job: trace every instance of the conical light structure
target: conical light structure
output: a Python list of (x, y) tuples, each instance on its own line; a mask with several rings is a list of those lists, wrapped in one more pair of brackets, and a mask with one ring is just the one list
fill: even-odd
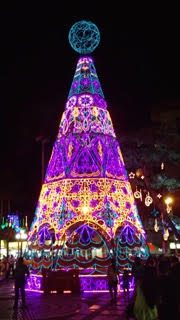
[(41, 250), (52, 248), (57, 251), (58, 261), (57, 266), (60, 267), (65, 265), (83, 267), (87, 267), (106, 264), (114, 253), (120, 266), (132, 261), (133, 251), (145, 243), (145, 234), (136, 206), (132, 190), (128, 178), (119, 143), (116, 138), (111, 119), (93, 60), (91, 56), (82, 56), (78, 60), (74, 76), (65, 107), (60, 123), (57, 138), (54, 145), (37, 206), (34, 220), (29, 233), (29, 249)]

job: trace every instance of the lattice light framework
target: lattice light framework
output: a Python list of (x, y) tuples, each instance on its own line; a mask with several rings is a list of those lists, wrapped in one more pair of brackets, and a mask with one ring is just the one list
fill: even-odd
[[(112, 123), (93, 61), (91, 57), (81, 57), (78, 62), (66, 105), (65, 110), (62, 116), (57, 137), (47, 169), (45, 178), (40, 195), (35, 217), (29, 235), (29, 248), (34, 248), (42, 250), (49, 247), (71, 249), (75, 251), (72, 257), (66, 257), (62, 251), (56, 261), (56, 266), (61, 267), (65, 265), (89, 266), (106, 264), (110, 256), (110, 251), (116, 247), (116, 254), (120, 264), (126, 264), (125, 257), (131, 260), (130, 250), (135, 246), (140, 247), (145, 241), (145, 233), (135, 204), (133, 195), (124, 164), (119, 144), (116, 138)], [(96, 252), (101, 246), (102, 252), (100, 257)], [(80, 250), (86, 250), (85, 254), (79, 255)], [(91, 247), (92, 251), (88, 251)]]
[[(81, 179), (62, 179), (62, 180), (49, 183), (43, 185), (40, 197), (40, 201), (36, 212), (36, 216), (31, 233), (33, 233), (34, 229), (39, 229), (45, 225), (53, 229), (56, 236), (56, 240), (58, 240), (64, 235), (71, 225), (76, 224), (81, 221), (93, 224), (95, 228), (100, 228), (108, 238), (116, 234), (117, 229), (127, 223), (138, 230), (139, 235), (143, 233), (142, 225), (138, 216), (130, 185), (128, 181), (122, 181), (105, 178), (87, 178)], [(62, 210), (63, 205), (65, 205), (64, 215), (63, 217)], [(109, 206), (109, 213), (107, 207), (107, 206)], [(111, 221), (111, 228), (110, 225), (110, 219)]]
[(83, 20), (74, 24), (71, 28), (69, 34), (69, 42), (73, 49), (79, 53), (82, 54), (88, 54), (94, 51), (97, 46), (99, 45), (100, 39), (100, 33), (96, 25), (90, 21), (87, 21)]

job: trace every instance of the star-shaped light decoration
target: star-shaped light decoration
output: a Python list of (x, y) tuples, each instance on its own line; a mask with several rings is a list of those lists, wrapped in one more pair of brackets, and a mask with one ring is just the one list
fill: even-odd
[(159, 193), (157, 196), (159, 199), (163, 196)]
[(135, 173), (131, 172), (129, 175), (130, 180), (131, 179), (134, 179), (135, 175)]

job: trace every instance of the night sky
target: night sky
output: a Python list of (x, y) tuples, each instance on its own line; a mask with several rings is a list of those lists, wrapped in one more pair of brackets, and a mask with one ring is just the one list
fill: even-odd
[(12, 199), (11, 209), (20, 211), (25, 214), (32, 215), (39, 195), (41, 182), (41, 144), (35, 141), (38, 136), (45, 136), (49, 141), (46, 145), (46, 164), (47, 164), (58, 129), (59, 122), (64, 108), (74, 73), (78, 56), (69, 45), (67, 38), (70, 27), (78, 20), (86, 19), (96, 23), (101, 33), (101, 43), (93, 55), (97, 72), (105, 95), (116, 132), (120, 135), (132, 130), (150, 125), (150, 113), (152, 106), (162, 101), (180, 100), (180, 51), (178, 41), (179, 31), (173, 28), (170, 22), (158, 20), (159, 24), (155, 27), (152, 19), (150, 25), (140, 24), (136, 29), (137, 15), (132, 22), (131, 16), (122, 12), (117, 18), (112, 14), (85, 13), (65, 11), (48, 6), (43, 11), (31, 8), (3, 8), (0, 13), (1, 26), (0, 51), (0, 106), (1, 110), (0, 125), (1, 152), (0, 161), (0, 199)]

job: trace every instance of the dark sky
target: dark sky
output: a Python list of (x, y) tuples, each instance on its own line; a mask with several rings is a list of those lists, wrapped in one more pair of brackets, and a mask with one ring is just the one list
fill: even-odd
[(41, 8), (15, 7), (3, 8), (0, 13), (1, 28), (0, 33), (0, 101), (1, 114), (0, 121), (1, 156), (0, 161), (0, 199), (12, 198), (12, 210), (18, 210), (28, 214), (33, 212), (40, 191), (41, 175), (41, 144), (35, 141), (37, 136), (42, 135), (48, 138), (49, 142), (46, 146), (46, 164), (47, 162), (58, 130), (58, 126), (64, 107), (74, 73), (78, 56), (70, 47), (67, 38), (70, 27), (74, 22), (84, 19), (90, 20), (97, 24), (101, 32), (101, 43), (93, 55), (97, 72), (108, 104), (116, 132), (122, 134), (140, 127), (150, 125), (150, 113), (152, 105), (167, 100), (176, 100), (180, 98), (180, 66), (179, 29), (172, 27), (171, 23), (158, 17), (156, 27), (153, 19), (148, 20), (151, 24), (138, 23), (140, 18), (136, 14), (133, 21), (128, 13), (121, 12), (115, 19), (115, 8), (113, 14), (100, 14), (95, 11), (65, 11), (49, 6)]

